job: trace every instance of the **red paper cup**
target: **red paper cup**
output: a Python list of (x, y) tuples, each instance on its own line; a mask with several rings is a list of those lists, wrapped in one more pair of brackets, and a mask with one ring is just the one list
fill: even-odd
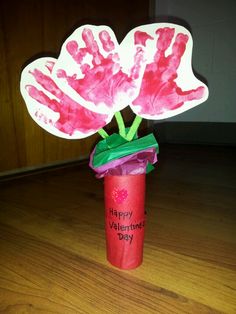
[(132, 269), (137, 267), (142, 263), (143, 257), (144, 230), (145, 222), (145, 182), (146, 174), (141, 174), (139, 175), (135, 175), (113, 176), (109, 175), (104, 177), (105, 209), (105, 224), (106, 236), (107, 258), (111, 264), (121, 269)]

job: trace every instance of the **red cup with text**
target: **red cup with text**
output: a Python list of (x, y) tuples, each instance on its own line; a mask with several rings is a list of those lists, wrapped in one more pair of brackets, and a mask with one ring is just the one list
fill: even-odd
[(146, 174), (140, 174), (138, 175), (122, 175), (118, 176), (108, 175), (104, 177), (105, 210), (105, 225), (106, 237), (107, 259), (113, 265), (121, 269), (132, 269), (137, 267), (142, 263), (143, 257), (144, 230), (145, 222), (145, 182)]

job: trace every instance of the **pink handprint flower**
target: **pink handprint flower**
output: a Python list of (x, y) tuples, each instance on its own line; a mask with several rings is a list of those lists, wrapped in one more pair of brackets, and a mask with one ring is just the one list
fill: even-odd
[(105, 125), (111, 121), (113, 115), (109, 114), (99, 114), (87, 109), (72, 99), (58, 87), (52, 76), (52, 71), (57, 60), (53, 58), (40, 58), (30, 64), (23, 70), (21, 80), (21, 92), (26, 103), (28, 111), (35, 122), (50, 133), (63, 138), (72, 139), (77, 139), (89, 136), (95, 133)]
[[(119, 46), (113, 31), (109, 27), (88, 25), (79, 27), (64, 43), (58, 59), (48, 58), (41, 58), (31, 63), (23, 70), (21, 80), (21, 91), (32, 118), (42, 127), (52, 134), (66, 138), (81, 138), (89, 136), (98, 131), (104, 137), (108, 136), (102, 128), (111, 121), (114, 113), (118, 123), (120, 135), (128, 141), (133, 139), (142, 118), (158, 120), (168, 118), (190, 109), (206, 100), (208, 96), (208, 88), (194, 76), (191, 65), (192, 41), (190, 33), (182, 26), (166, 23), (155, 23), (138, 27), (130, 31)], [(122, 118), (119, 111), (129, 105), (137, 116), (127, 134)]]
[[(145, 54), (146, 64), (141, 82), (138, 96), (131, 101), (130, 105), (133, 111), (139, 116), (148, 119), (153, 119), (155, 120), (168, 118), (179, 114), (190, 109), (206, 100), (208, 96), (208, 88), (194, 76), (191, 65), (192, 43), (192, 38), (190, 33), (182, 26), (166, 23), (160, 23), (141, 26), (134, 29), (129, 33), (121, 44), (127, 47), (127, 44), (133, 37), (134, 45), (137, 32), (147, 33), (154, 40), (148, 40), (145, 45)], [(131, 50), (134, 46), (130, 46)]]
[[(97, 173), (97, 177), (105, 177), (105, 190), (106, 217), (107, 253), (108, 259), (113, 265), (125, 269), (130, 269), (138, 266), (142, 260), (142, 248), (145, 217), (144, 210), (145, 174), (150, 172), (157, 161), (158, 145), (153, 134), (138, 138), (137, 131), (143, 118), (156, 120), (168, 118), (190, 109), (206, 100), (208, 96), (208, 88), (194, 76), (191, 63), (192, 45), (192, 39), (190, 33), (183, 27), (167, 23), (159, 23), (140, 26), (130, 31), (119, 46), (113, 31), (109, 27), (88, 25), (79, 27), (64, 43), (58, 59), (50, 58), (41, 58), (31, 63), (23, 70), (21, 78), (21, 91), (31, 117), (43, 128), (54, 135), (69, 139), (77, 139), (86, 137), (98, 132), (104, 139), (98, 142), (90, 156), (90, 166)], [(133, 222), (139, 226), (135, 235), (121, 233), (117, 233), (116, 226), (112, 220), (116, 212), (130, 214), (129, 219), (132, 215)], [(120, 110), (129, 105), (136, 116), (130, 128), (126, 129)], [(103, 128), (107, 124), (111, 121), (113, 114), (118, 122), (119, 134), (115, 133), (109, 136)], [(129, 241), (127, 246), (123, 240)], [(113, 211), (113, 205), (118, 209)]]
[(62, 47), (60, 55), (53, 71), (54, 77), (61, 89), (67, 91), (72, 99), (79, 102), (87, 108), (97, 112), (106, 113), (108, 110), (114, 113), (121, 110), (130, 104), (130, 100), (134, 99), (138, 94), (138, 84), (140, 80), (139, 73), (144, 66), (143, 51), (143, 47), (134, 47), (135, 51), (132, 60), (128, 60), (129, 68), (125, 67), (121, 59), (122, 51), (112, 30), (106, 26), (98, 26), (86, 25), (77, 29), (65, 42)]

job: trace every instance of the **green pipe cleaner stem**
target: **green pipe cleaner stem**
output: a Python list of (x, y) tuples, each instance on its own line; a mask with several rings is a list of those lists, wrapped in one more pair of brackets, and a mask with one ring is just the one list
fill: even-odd
[(116, 112), (115, 115), (116, 120), (118, 125), (120, 137), (121, 136), (125, 138), (126, 137), (125, 126), (123, 118), (121, 112)]
[(127, 141), (131, 141), (134, 137), (142, 121), (142, 118), (141, 117), (136, 115), (136, 116), (131, 126), (127, 135), (126, 134), (126, 139)]
[(109, 137), (108, 133), (102, 128), (99, 130), (98, 131), (99, 135), (103, 138), (105, 139), (105, 138)]

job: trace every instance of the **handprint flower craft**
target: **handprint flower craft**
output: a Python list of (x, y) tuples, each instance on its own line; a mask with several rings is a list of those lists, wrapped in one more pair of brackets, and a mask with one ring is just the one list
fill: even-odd
[(124, 67), (120, 58), (122, 47), (118, 45), (117, 41), (114, 34), (109, 27), (99, 26), (93, 28), (89, 25), (78, 29), (67, 39), (62, 47), (61, 53), (55, 66), (54, 73), (54, 78), (62, 89), (68, 91), (72, 98), (84, 104), (85, 107), (94, 111), (103, 113), (110, 111), (114, 113), (121, 110), (130, 104), (130, 100), (136, 96), (138, 92), (139, 68), (141, 63), (144, 63), (142, 56), (142, 49), (135, 50), (134, 60), (130, 60), (130, 65), (132, 61), (132, 67), (127, 71)]
[(131, 102), (131, 108), (136, 114), (144, 118), (157, 120), (171, 117), (190, 109), (206, 100), (208, 96), (208, 88), (194, 76), (191, 63), (192, 48), (193, 44), (191, 34), (183, 27), (172, 24), (162, 23), (153, 28), (153, 24), (139, 27), (131, 31), (128, 36), (134, 37), (134, 34), (138, 31), (149, 34), (153, 40), (148, 40), (145, 49), (146, 64), (142, 79), (138, 97)]
[[(192, 45), (192, 39), (190, 33), (182, 26), (166, 23), (139, 26), (131, 30), (119, 45), (112, 30), (106, 26), (96, 26), (88, 25), (82, 26), (73, 32), (63, 45), (58, 59), (50, 58), (41, 58), (29, 64), (23, 71), (21, 77), (21, 91), (31, 117), (43, 128), (54, 135), (68, 139), (77, 139), (86, 137), (98, 132), (103, 138), (95, 147), (90, 156), (89, 166), (96, 172), (97, 178), (104, 178), (105, 206), (105, 221), (107, 253), (107, 258), (114, 266), (124, 269), (130, 269), (138, 266), (142, 263), (142, 259), (145, 219), (144, 201), (145, 197), (145, 175), (150, 172), (157, 161), (158, 145), (153, 134), (139, 138), (137, 132), (139, 126), (143, 118), (156, 120), (168, 118), (190, 109), (206, 100), (208, 96), (208, 88), (194, 76), (191, 63)], [(120, 111), (129, 105), (136, 115), (130, 128), (126, 128)], [(119, 134), (114, 133), (109, 136), (103, 128), (110, 122), (114, 115), (117, 121)]]
[(104, 126), (111, 121), (113, 115), (109, 114), (101, 114), (90, 111), (71, 98), (58, 87), (52, 76), (52, 71), (57, 59), (52, 58), (40, 58), (28, 65), (24, 70), (22, 74), (21, 91), (26, 103), (29, 112), (31, 116), (42, 128), (55, 135), (63, 138), (72, 139), (84, 138), (95, 133)]
[[(191, 65), (192, 41), (190, 33), (184, 28), (178, 25), (167, 23), (157, 23), (140, 26), (130, 31), (119, 46), (113, 31), (109, 27), (86, 25), (79, 28), (65, 41), (58, 59), (50, 58), (41, 58), (31, 63), (23, 70), (21, 78), (21, 91), (30, 114), (39, 125), (54, 135), (66, 138), (81, 138), (89, 136), (98, 131), (112, 120), (114, 113), (118, 121), (120, 134), (131, 141), (142, 118), (153, 119), (164, 119), (181, 113), (194, 107), (207, 99), (208, 95), (208, 88), (194, 76)], [(118, 112), (129, 105), (138, 117), (132, 130), (132, 134), (127, 137), (121, 117)]]

